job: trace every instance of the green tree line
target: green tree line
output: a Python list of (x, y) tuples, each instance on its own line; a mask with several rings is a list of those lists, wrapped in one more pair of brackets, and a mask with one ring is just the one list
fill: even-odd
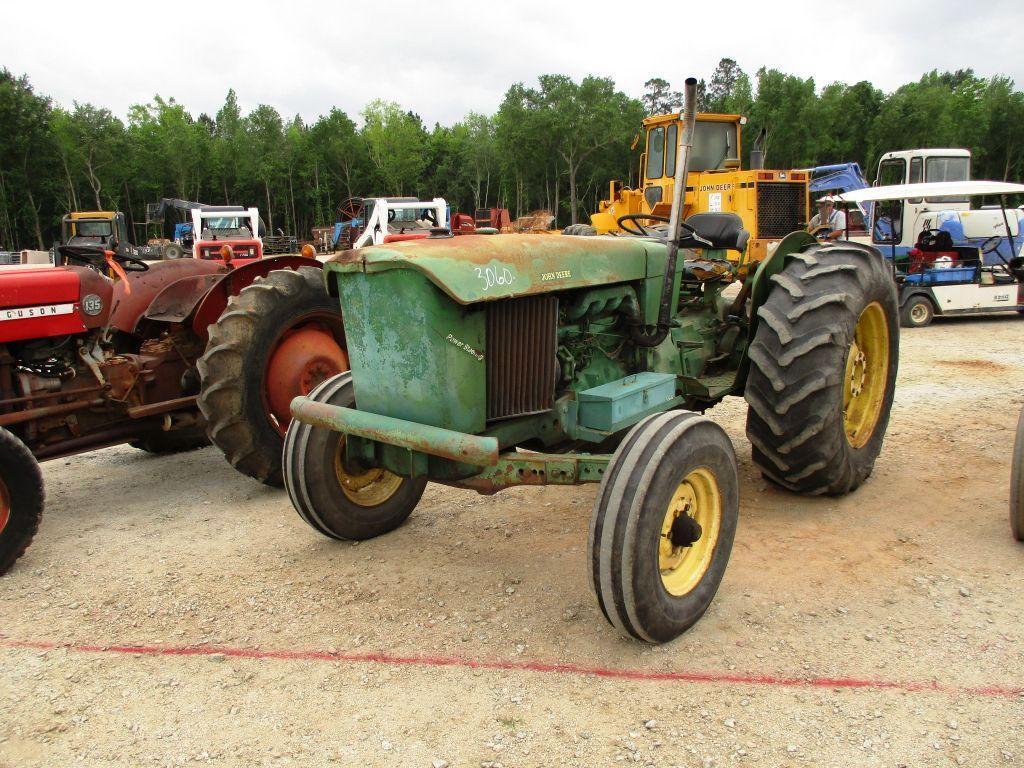
[[(59, 105), (34, 89), (27, 76), (19, 76), (0, 70), (0, 248), (48, 247), (57, 235), (61, 215), (72, 210), (122, 210), (134, 224), (144, 222), (146, 203), (173, 196), (213, 204), (258, 205), (270, 229), (308, 238), (312, 227), (332, 224), (339, 202), (351, 196), (442, 196), (455, 211), (494, 206), (508, 207), (514, 216), (542, 208), (556, 213), (560, 225), (585, 220), (606, 192), (609, 178), (635, 182), (637, 152), (630, 149), (643, 115), (678, 110), (681, 95), (664, 78), (650, 78), (639, 98), (620, 91), (611, 78), (542, 75), (534, 85), (512, 84), (494, 115), (470, 113), (453, 125), (427, 127), (419, 116), (390, 101), (375, 100), (353, 117), (334, 107), (313, 122), (284, 117), (273, 106), (262, 104), (244, 115), (233, 89), (216, 115), (194, 115), (173, 98), (154, 97), (151, 103), (132, 106), (125, 120), (100, 105)], [(1014, 180), (1024, 178), (1024, 95), (1008, 77), (981, 78), (971, 70), (932, 72), (887, 94), (867, 82), (828, 84), (819, 89), (814, 81), (763, 67), (751, 77), (731, 59), (724, 59), (697, 88), (701, 110), (747, 115), (745, 151), (763, 127), (768, 166), (785, 169), (856, 160), (870, 173), (882, 152), (917, 147), (969, 147), (974, 154), (974, 177)], [(154, 235), (136, 228), (136, 240)]]

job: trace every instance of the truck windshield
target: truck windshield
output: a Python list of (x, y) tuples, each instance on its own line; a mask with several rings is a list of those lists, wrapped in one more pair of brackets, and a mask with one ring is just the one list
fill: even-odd
[(239, 229), (245, 226), (245, 222), (238, 217), (213, 217), (204, 219), (204, 229), (219, 230)]
[[(970, 180), (970, 157), (931, 157), (926, 159), (926, 182), (963, 181)], [(956, 197), (937, 197), (933, 198), (927, 198), (927, 202), (931, 203), (938, 202), (968, 202), (968, 198)]]

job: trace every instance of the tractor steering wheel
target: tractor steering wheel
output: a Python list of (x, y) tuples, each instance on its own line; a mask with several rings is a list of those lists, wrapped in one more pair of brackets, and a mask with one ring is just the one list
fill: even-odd
[(124, 266), (125, 271), (144, 272), (150, 270), (150, 264), (140, 259), (118, 253), (112, 250), (108, 251), (102, 248), (89, 246), (59, 246), (59, 252), (66, 259), (84, 264), (92, 268), (101, 269), (106, 266), (106, 254), (111, 252), (113, 260)]
[(638, 221), (643, 220), (661, 223), (669, 223), (669, 218), (662, 216), (650, 214), (629, 214), (618, 217), (617, 221), (617, 225), (629, 234), (644, 237), (651, 236), (651, 233)]
[[(653, 236), (638, 220), (646, 220), (661, 223), (669, 223), (669, 217), (650, 214), (629, 214), (617, 218), (617, 225), (628, 233), (637, 236)], [(700, 243), (703, 247), (714, 248), (713, 244), (701, 235), (690, 225), (685, 222), (680, 222), (680, 227), (684, 234)]]

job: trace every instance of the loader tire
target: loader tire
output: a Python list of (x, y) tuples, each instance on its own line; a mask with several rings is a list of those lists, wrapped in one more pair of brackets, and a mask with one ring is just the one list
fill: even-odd
[(588, 536), (588, 558), (590, 582), (603, 615), (621, 634), (644, 642), (667, 643), (694, 625), (708, 609), (726, 571), (738, 522), (739, 490), (737, 463), (732, 444), (722, 428), (703, 416), (683, 410), (652, 415), (632, 429), (615, 453), (604, 474), (593, 509)]
[(1013, 535), (1019, 541), (1024, 541), (1024, 410), (1022, 410), (1018, 420), (1011, 467), (1010, 490), (1010, 522)]
[[(371, 468), (353, 473), (348, 472), (342, 462), (345, 448), (345, 434), (293, 421), (288, 429), (282, 459), (285, 486), (294, 507), (304, 521), (325, 536), (340, 540), (365, 540), (390, 532), (405, 522), (421, 498), (427, 482), (426, 477), (410, 478), (396, 475), (383, 469)], [(336, 406), (353, 407), (355, 403), (351, 373), (346, 372), (327, 380), (308, 395), (311, 400)]]
[(28, 548), (38, 529), (44, 506), (44, 490), (42, 474), (38, 463), (28, 448), (14, 434), (0, 427), (0, 575), (5, 574)]
[(879, 253), (870, 247), (844, 243), (812, 245), (788, 258), (781, 271), (773, 276), (768, 298), (757, 311), (758, 326), (749, 351), (750, 369), (745, 388), (748, 411), (746, 433), (752, 445), (752, 458), (765, 476), (776, 484), (799, 493), (841, 495), (855, 490), (871, 473), (884, 438), (894, 394), (899, 348), (899, 317), (895, 285)]
[(579, 223), (570, 225), (564, 228), (562, 234), (568, 236), (597, 236), (597, 230), (593, 225)]
[(293, 396), (307, 394), (324, 380), (348, 368), (339, 303), (328, 295), (322, 280), (322, 269), (302, 266), (296, 270), (281, 269), (255, 281), (230, 299), (224, 312), (210, 328), (205, 354), (196, 363), (202, 380), (198, 404), (207, 422), (209, 437), (237, 470), (272, 487), (282, 485), (281, 458), (284, 436), (290, 417), (287, 406)]

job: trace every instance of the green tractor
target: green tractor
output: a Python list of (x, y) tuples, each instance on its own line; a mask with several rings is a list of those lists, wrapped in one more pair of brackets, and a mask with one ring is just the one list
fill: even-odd
[[(328, 289), (341, 303), (351, 369), (293, 401), (283, 456), (284, 479), (291, 501), (305, 522), (331, 538), (361, 541), (391, 531), (406, 521), (430, 481), (490, 494), (511, 486), (600, 483), (590, 523), (587, 564), (600, 609), (611, 624), (628, 637), (650, 642), (669, 642), (695, 623), (709, 607), (724, 574), (738, 523), (739, 493), (736, 456), (727, 433), (701, 413), (729, 395), (745, 396), (749, 405), (747, 428), (755, 462), (768, 480), (805, 494), (846, 494), (867, 479), (881, 448), (895, 388), (899, 325), (894, 285), (878, 251), (848, 242), (821, 244), (803, 232), (790, 235), (756, 269), (728, 252), (744, 253), (748, 236), (736, 215), (707, 213), (680, 220), (682, 201), (677, 193), (669, 220), (621, 222), (634, 236), (487, 235), (433, 238), (348, 251), (324, 268)], [(688, 81), (687, 122), (675, 187), (682, 193), (693, 123), (693, 81)]]

